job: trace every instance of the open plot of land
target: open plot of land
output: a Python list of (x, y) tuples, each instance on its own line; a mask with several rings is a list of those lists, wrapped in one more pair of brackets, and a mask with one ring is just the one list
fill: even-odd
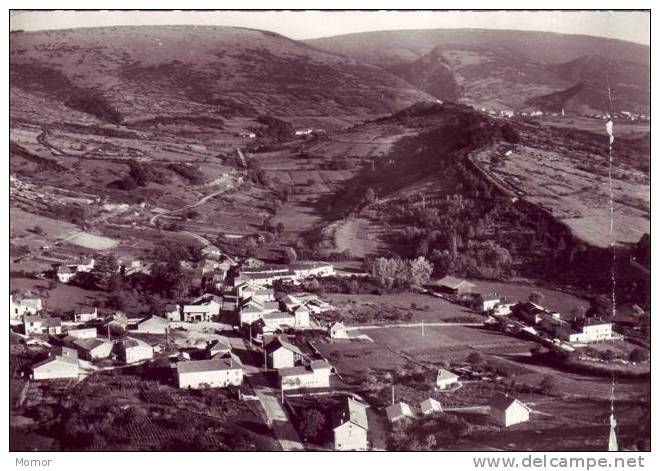
[(373, 318), (373, 315), (369, 315), (369, 311), (399, 311), (407, 318), (405, 322), (443, 322), (447, 321), (476, 322), (482, 322), (484, 318), (473, 310), (467, 308), (430, 295), (418, 293), (401, 293), (376, 295), (366, 294), (354, 295), (352, 294), (325, 294), (323, 298), (338, 309), (342, 315), (346, 314), (347, 325), (369, 323), (368, 321), (361, 319), (361, 316)]
[(106, 250), (117, 246), (118, 242), (110, 238), (92, 234), (85, 232), (80, 232), (66, 239), (69, 242), (84, 247), (97, 250)]
[(571, 294), (551, 289), (518, 283), (496, 282), (477, 280), (470, 280), (470, 282), (476, 285), (472, 292), (488, 294), (493, 294), (497, 293), (498, 296), (510, 296), (521, 302), (526, 301), (532, 292), (538, 292), (544, 295), (543, 305), (548, 308), (555, 310), (561, 313), (567, 313), (576, 307), (588, 307), (588, 301)]
[(48, 280), (37, 280), (28, 278), (12, 277), (10, 280), (10, 290), (24, 292), (31, 291), (35, 293), (42, 293), (43, 300), (44, 304), (47, 309), (56, 307), (63, 312), (71, 311), (78, 307), (85, 305), (90, 305), (95, 301), (101, 300), (105, 298), (106, 294), (99, 291), (87, 290), (77, 287), (59, 283), (52, 289), (48, 290)]
[[(612, 189), (609, 184), (606, 162), (594, 156), (584, 156), (585, 161), (560, 150), (553, 151), (518, 145), (511, 155), (505, 156), (492, 148), (476, 154), (475, 159), (504, 185), (530, 201), (551, 212), (554, 216), (568, 225), (579, 238), (599, 247), (608, 247), (611, 241), (610, 230), (610, 190), (613, 194), (614, 238), (617, 244), (637, 242), (644, 233), (650, 232), (650, 190), (648, 182), (642, 173), (631, 168), (616, 168), (613, 174)], [(584, 167), (587, 162), (593, 167)]]

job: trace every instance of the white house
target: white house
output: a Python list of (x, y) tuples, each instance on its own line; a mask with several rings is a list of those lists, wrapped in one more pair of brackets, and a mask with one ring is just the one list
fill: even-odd
[(167, 304), (164, 308), (164, 318), (170, 321), (177, 322), (181, 321), (181, 306), (177, 304)]
[(98, 312), (96, 307), (85, 306), (80, 308), (76, 308), (74, 312), (74, 322), (86, 322), (97, 319), (98, 315)]
[(345, 325), (341, 322), (335, 322), (330, 329), (330, 337), (334, 339), (345, 339), (349, 338), (347, 330)]
[(294, 131), (294, 135), (296, 136), (300, 136), (309, 135), (313, 133), (313, 130), (310, 128), (301, 128), (303, 129), (298, 129)]
[(80, 339), (86, 339), (95, 338), (97, 335), (97, 328), (83, 328), (81, 329), (72, 329), (67, 331), (67, 335), (73, 338)]
[(217, 339), (210, 341), (207, 347), (208, 356), (212, 358), (217, 355), (222, 356), (228, 355), (232, 349), (230, 341), (227, 337), (221, 336)]
[(459, 377), (455, 374), (445, 369), (439, 369), (436, 380), (436, 387), (443, 390), (451, 388), (453, 384), (459, 383), (458, 382)]
[(266, 346), (267, 362), (269, 367), (274, 369), (287, 368), (294, 367), (296, 362), (301, 360), (304, 356), (303, 352), (296, 346), (290, 343), (283, 338), (278, 337), (270, 341)]
[(442, 407), (441, 403), (436, 400), (432, 398), (428, 398), (428, 399), (420, 403), (420, 407), (423, 415), (427, 415), (432, 414), (438, 412), (442, 412)]
[(325, 262), (297, 262), (288, 266), (299, 280), (310, 277), (315, 276), (319, 277), (334, 276), (336, 273), (333, 265)]
[(295, 323), (295, 317), (289, 313), (283, 312), (272, 312), (270, 313), (263, 314), (261, 318), (264, 322), (265, 326), (268, 330), (274, 331), (288, 327), (294, 327)]
[(612, 322), (591, 319), (585, 319), (581, 324), (581, 330), (571, 330), (566, 334), (563, 335), (564, 340), (573, 343), (588, 343), (609, 340), (613, 338)]
[(490, 311), (497, 305), (501, 302), (501, 297), (496, 294), (481, 294), (478, 298), (478, 309), (481, 311)]
[(501, 393), (497, 393), (491, 398), (490, 405), (490, 416), (493, 421), (504, 427), (508, 427), (519, 423), (528, 422), (530, 410), (527, 406), (517, 399)]
[(368, 423), (366, 406), (351, 397), (347, 397), (346, 402), (343, 409), (336, 420), (333, 430), (335, 451), (363, 451), (368, 449)]
[(330, 386), (329, 384), (332, 367), (326, 360), (316, 360), (309, 363), (309, 366), (301, 366), (279, 369), (278, 372), (280, 388), (283, 390), (288, 390), (308, 388), (326, 388)]
[(18, 320), (24, 316), (29, 315), (33, 316), (43, 309), (43, 304), (41, 298), (24, 298), (19, 301), (15, 301), (12, 295), (10, 295), (10, 318)]
[(294, 326), (298, 328), (304, 328), (310, 326), (310, 310), (304, 305), (299, 305), (293, 309), (294, 321)]
[(511, 308), (518, 303), (514, 298), (507, 296), (501, 298), (500, 302), (495, 305), (492, 310), (491, 313), (496, 316), (508, 315), (512, 313)]
[(75, 264), (77, 272), (91, 272), (93, 269), (95, 265), (95, 261), (92, 257), (87, 259), (82, 259), (79, 263)]
[(110, 356), (114, 345), (111, 341), (102, 339), (92, 338), (87, 338), (85, 339), (76, 339), (73, 341), (73, 345), (76, 349), (81, 357), (90, 361), (107, 358)]
[(69, 348), (62, 347), (60, 352), (32, 366), (32, 378), (35, 380), (61, 379), (72, 378), (77, 378), (79, 373), (79, 365), (77, 351)]
[(29, 316), (25, 315), (23, 319), (25, 335), (42, 334), (58, 335), (62, 333), (62, 323), (60, 318), (53, 317)]
[(386, 413), (389, 421), (392, 423), (408, 417), (414, 417), (414, 414), (411, 408), (408, 404), (401, 402), (393, 404), (386, 408)]
[(213, 317), (219, 315), (222, 305), (222, 300), (218, 296), (206, 294), (195, 300), (189, 305), (183, 305), (183, 322), (206, 322), (211, 321)]
[(75, 275), (76, 274), (74, 270), (73, 270), (68, 266), (63, 265), (58, 267), (57, 272), (57, 277), (60, 282), (64, 283), (68, 283)]
[(234, 354), (228, 357), (222, 358), (218, 357), (206, 360), (178, 362), (176, 366), (178, 383), (180, 388), (187, 388), (196, 389), (209, 387), (213, 388), (217, 387), (238, 386), (243, 383), (243, 371), (241, 362)]
[(141, 340), (133, 338), (127, 338), (115, 344), (119, 360), (124, 363), (129, 364), (153, 358), (153, 347)]

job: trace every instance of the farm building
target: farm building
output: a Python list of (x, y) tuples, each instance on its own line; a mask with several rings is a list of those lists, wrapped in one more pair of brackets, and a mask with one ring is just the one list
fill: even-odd
[(87, 259), (83, 259), (78, 263), (73, 265), (76, 267), (76, 271), (79, 272), (91, 272), (93, 269), (95, 265), (95, 260), (92, 258), (85, 258)]
[(76, 308), (74, 311), (74, 322), (86, 322), (97, 319), (98, 315), (98, 312), (96, 307), (85, 306), (80, 308)]
[(464, 294), (471, 293), (475, 285), (465, 280), (451, 276), (446, 276), (432, 283), (432, 285), (436, 291), (445, 294), (455, 295), (459, 296)]
[(532, 302), (528, 302), (515, 304), (511, 309), (512, 314), (517, 318), (530, 324), (537, 324), (543, 320), (544, 316), (548, 316), (550, 313), (546, 311), (540, 306)]
[(176, 366), (178, 383), (180, 388), (187, 388), (196, 389), (208, 387), (216, 387), (239, 386), (243, 381), (243, 371), (241, 362), (235, 355), (231, 355), (225, 358), (213, 358), (208, 360), (190, 361), (184, 361), (178, 362)]
[(222, 299), (214, 295), (204, 295), (195, 300), (189, 305), (183, 305), (183, 322), (207, 322), (211, 321), (213, 317), (219, 315), (222, 305)]
[(114, 345), (112, 341), (93, 338), (87, 338), (83, 339), (76, 339), (73, 341), (73, 345), (76, 349), (82, 358), (90, 361), (107, 358), (110, 356)]
[(414, 414), (411, 408), (408, 404), (401, 402), (393, 404), (386, 408), (386, 412), (388, 420), (392, 423), (398, 421), (407, 417), (414, 417)]
[(81, 329), (75, 329), (67, 330), (67, 335), (73, 338), (80, 339), (86, 339), (95, 338), (97, 335), (97, 328), (83, 328)]
[(288, 342), (285, 338), (277, 337), (269, 342), (266, 346), (267, 362), (269, 368), (277, 369), (284, 368), (292, 368), (297, 362), (301, 361), (304, 356), (303, 352), (296, 346)]
[(26, 335), (43, 334), (58, 335), (62, 333), (62, 323), (60, 318), (54, 317), (49, 317), (43, 318), (40, 316), (24, 316), (23, 320), (25, 333)]
[(329, 333), (330, 331), (330, 337), (333, 338), (345, 339), (349, 338), (347, 333), (346, 326), (341, 322), (335, 322), (330, 328)]
[(266, 314), (277, 313), (279, 310), (279, 305), (275, 302), (260, 302), (253, 299), (250, 299), (241, 306), (239, 316), (241, 324), (251, 324), (262, 317)]
[(494, 294), (481, 294), (477, 295), (475, 302), (476, 302), (476, 309), (483, 312), (490, 311), (497, 305), (501, 302), (501, 297), (496, 293)]
[(572, 329), (568, 329), (565, 331), (561, 331), (560, 337), (571, 343), (588, 343), (609, 340), (613, 338), (612, 323), (607, 321), (593, 318), (586, 318), (581, 321)]
[(428, 399), (420, 403), (420, 407), (423, 415), (427, 415), (438, 412), (442, 412), (442, 407), (441, 403), (436, 400), (432, 398), (428, 398)]
[(124, 363), (128, 364), (150, 359), (153, 357), (153, 348), (149, 345), (141, 340), (133, 338), (126, 338), (116, 344), (116, 349), (119, 360)]
[(70, 378), (77, 378), (79, 373), (79, 368), (78, 355), (76, 351), (70, 348), (62, 347), (60, 352), (32, 366), (32, 378), (35, 380), (61, 379)]
[(323, 262), (298, 262), (290, 265), (289, 267), (294, 273), (297, 279), (300, 280), (310, 277), (317, 276), (317, 277), (334, 276), (335, 272), (334, 266), (331, 264)]
[(517, 304), (517, 301), (513, 298), (509, 296), (505, 296), (500, 299), (500, 302), (495, 305), (492, 309), (491, 313), (496, 316), (507, 315), (511, 314), (511, 310), (513, 306)]
[(166, 334), (169, 324), (168, 320), (158, 316), (149, 316), (139, 321), (136, 325), (136, 331), (143, 333), (162, 335)]
[(256, 288), (247, 286), (249, 287), (242, 290), (242, 297), (245, 299), (249, 298), (257, 302), (262, 304), (275, 301), (275, 295), (274, 291), (270, 288)]
[(280, 389), (284, 390), (289, 390), (307, 388), (322, 388), (330, 386), (329, 381), (332, 369), (332, 366), (326, 360), (316, 360), (311, 362), (308, 366), (299, 366), (287, 368), (283, 368), (278, 371)]
[(177, 322), (181, 321), (181, 306), (177, 304), (167, 304), (164, 308), (164, 318), (168, 320), (173, 322)]
[(350, 451), (363, 451), (368, 449), (368, 423), (366, 406), (351, 397), (347, 397), (342, 411), (337, 417), (333, 430), (334, 440), (334, 450), (339, 451), (349, 450)]
[(508, 427), (519, 423), (528, 422), (530, 410), (527, 406), (517, 399), (502, 393), (497, 393), (491, 398), (490, 405), (490, 418), (501, 426)]
[(76, 274), (74, 270), (73, 270), (68, 266), (63, 265), (58, 267), (57, 272), (57, 277), (60, 282), (64, 283), (68, 283), (75, 275)]
[(312, 314), (319, 314), (333, 309), (332, 305), (319, 299), (315, 297), (307, 301), (306, 305)]
[(436, 387), (442, 390), (451, 388), (453, 384), (459, 383), (457, 382), (459, 377), (455, 374), (445, 369), (439, 369), (436, 380)]

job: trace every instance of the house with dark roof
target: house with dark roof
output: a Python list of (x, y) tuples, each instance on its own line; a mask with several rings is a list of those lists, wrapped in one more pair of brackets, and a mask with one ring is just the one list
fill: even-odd
[(368, 429), (367, 406), (356, 400), (351, 397), (347, 397), (342, 409), (336, 417), (334, 421), (333, 435), (334, 437), (334, 450), (339, 451), (363, 451), (368, 449)]
[(293, 367), (304, 358), (304, 353), (296, 346), (287, 341), (285, 337), (277, 337), (266, 344), (265, 351), (266, 349), (267, 361), (268, 367), (276, 369)]
[(471, 293), (475, 285), (465, 280), (451, 276), (446, 276), (432, 283), (435, 290), (441, 293), (446, 294), (459, 296), (465, 294)]
[(527, 406), (517, 399), (511, 396), (497, 392), (491, 399), (489, 404), (490, 408), (490, 416), (493, 421), (504, 427), (508, 427), (517, 424), (529, 421), (530, 410)]
[(307, 389), (320, 388), (326, 388), (330, 386), (330, 377), (332, 370), (332, 365), (325, 360), (315, 360), (306, 366), (298, 366), (286, 368), (282, 368), (278, 370), (279, 383), (281, 390)]
[(52, 317), (30, 316), (26, 315), (23, 319), (24, 329), (26, 335), (42, 334), (57, 335), (62, 334), (62, 323), (60, 318), (56, 317)]
[(240, 360), (236, 355), (230, 354), (229, 356), (221, 358), (215, 357), (211, 359), (194, 361), (181, 361), (177, 363), (176, 368), (177, 379), (179, 387), (193, 389), (238, 386), (243, 383), (243, 369)]
[(91, 338), (79, 338), (73, 340), (72, 344), (79, 354), (81, 358), (90, 361), (107, 358), (110, 356), (114, 345), (111, 341), (103, 339)]
[(84, 306), (85, 307), (76, 308), (74, 311), (74, 322), (86, 322), (97, 319), (98, 315), (98, 311), (96, 307)]

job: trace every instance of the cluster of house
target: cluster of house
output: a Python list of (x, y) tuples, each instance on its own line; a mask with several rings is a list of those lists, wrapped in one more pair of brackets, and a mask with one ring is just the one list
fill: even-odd
[(273, 334), (280, 330), (287, 328), (305, 329), (311, 326), (310, 316), (333, 309), (331, 305), (322, 301), (314, 295), (286, 295), (276, 302), (274, 289), (246, 283), (242, 283), (236, 287), (236, 307), (239, 324), (243, 327), (249, 327), (250, 335), (258, 337), (268, 334)]
[(86, 272), (91, 272), (95, 265), (95, 260), (92, 258), (86, 258), (88, 259), (83, 259), (78, 262), (69, 263), (58, 266), (56, 272), (57, 277), (60, 282), (64, 283), (68, 283), (77, 273)]
[(271, 286), (274, 282), (279, 281), (297, 283), (309, 277), (316, 277), (335, 276), (334, 265), (321, 262), (299, 262), (288, 265), (277, 265), (271, 264), (254, 267), (245, 266), (240, 269), (234, 281), (235, 287), (245, 283), (255, 286)]
[[(502, 427), (507, 427), (529, 421), (530, 408), (517, 399), (506, 394), (499, 393), (494, 394), (489, 403), (489, 412), (491, 420)], [(419, 408), (419, 412), (415, 411), (409, 404), (402, 402), (396, 402), (386, 408), (386, 415), (391, 424), (407, 418), (413, 419), (419, 416), (427, 416), (431, 414), (443, 412), (442, 404), (433, 398), (429, 398), (420, 403)], [(448, 370), (440, 369), (437, 376), (436, 388), (440, 390), (445, 390), (452, 389), (459, 379), (458, 376)]]
[(542, 331), (556, 338), (570, 343), (581, 344), (610, 340), (615, 338), (611, 322), (605, 319), (595, 318), (574, 319), (569, 321), (562, 319), (560, 313), (547, 310), (532, 302), (519, 303), (512, 307), (512, 315), (529, 326), (536, 331)]

